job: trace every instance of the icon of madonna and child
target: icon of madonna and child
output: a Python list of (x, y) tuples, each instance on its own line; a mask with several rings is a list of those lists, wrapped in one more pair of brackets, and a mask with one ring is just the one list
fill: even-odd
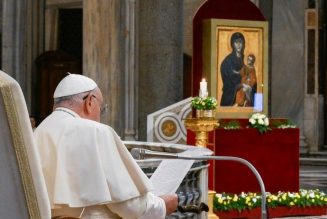
[(252, 53), (244, 57), (245, 39), (242, 33), (236, 32), (232, 34), (230, 41), (232, 49), (232, 52), (225, 57), (222, 62), (220, 68), (223, 85), (220, 106), (249, 107), (254, 107), (254, 96), (257, 91), (257, 80), (256, 73), (254, 65), (256, 58)]

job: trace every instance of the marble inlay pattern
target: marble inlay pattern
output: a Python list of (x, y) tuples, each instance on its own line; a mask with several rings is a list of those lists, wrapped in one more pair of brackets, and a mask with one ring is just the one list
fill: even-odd
[(191, 109), (190, 104), (191, 98), (189, 98), (172, 105), (160, 110), (148, 115), (147, 120), (147, 141), (154, 142), (160, 142), (175, 143), (186, 144), (186, 129), (182, 120), (186, 118), (191, 114)]

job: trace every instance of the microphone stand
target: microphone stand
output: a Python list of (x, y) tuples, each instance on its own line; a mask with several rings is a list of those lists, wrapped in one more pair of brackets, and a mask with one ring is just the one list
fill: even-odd
[(214, 160), (229, 161), (233, 161), (241, 163), (245, 165), (253, 172), (256, 177), (258, 181), (260, 186), (262, 199), (261, 206), (261, 218), (263, 219), (267, 219), (266, 199), (266, 195), (265, 188), (263, 181), (260, 175), (253, 165), (251, 163), (244, 159), (238, 157), (228, 156), (188, 156), (176, 154), (174, 154), (162, 152), (159, 153), (144, 149), (138, 149), (139, 151), (140, 159), (151, 158), (157, 158), (163, 159), (165, 158), (170, 159), (174, 159), (195, 160)]

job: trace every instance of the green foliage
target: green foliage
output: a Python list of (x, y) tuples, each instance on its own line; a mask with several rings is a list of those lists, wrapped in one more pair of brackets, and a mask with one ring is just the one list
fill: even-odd
[(226, 130), (234, 130), (241, 129), (241, 126), (239, 121), (235, 120), (233, 120), (226, 122), (222, 120), (220, 120), (219, 128), (222, 128)]
[[(315, 190), (308, 190), (300, 189), (299, 192), (294, 193), (288, 192), (279, 192), (276, 194), (266, 193), (267, 198), (266, 202), (268, 207), (270, 208), (282, 206), (290, 207), (295, 206), (300, 207), (323, 206), (327, 206), (327, 197), (325, 193), (317, 189)], [(236, 210), (241, 211), (247, 209), (251, 209), (257, 207), (261, 207), (261, 202), (262, 198), (260, 194), (254, 193), (243, 193), (238, 195), (234, 194), (230, 194), (224, 193), (215, 195), (213, 202), (214, 209), (218, 211), (225, 211)]]
[(279, 129), (294, 128), (296, 128), (296, 125), (289, 119), (287, 120), (276, 120), (272, 122), (271, 126)]

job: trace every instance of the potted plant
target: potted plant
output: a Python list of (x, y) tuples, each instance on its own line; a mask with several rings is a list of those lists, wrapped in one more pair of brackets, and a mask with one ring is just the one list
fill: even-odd
[(215, 117), (215, 112), (217, 105), (217, 100), (213, 97), (207, 96), (209, 97), (195, 97), (192, 99), (191, 104), (192, 108), (196, 110), (196, 116), (197, 118), (210, 117)]

